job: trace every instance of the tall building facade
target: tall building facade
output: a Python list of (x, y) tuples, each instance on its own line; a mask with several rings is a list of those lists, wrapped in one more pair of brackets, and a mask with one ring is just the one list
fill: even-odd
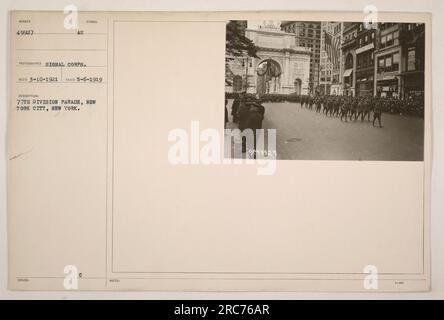
[(401, 91), (400, 93), (402, 98), (407, 99), (414, 96), (420, 96), (424, 97), (424, 81), (425, 59), (425, 24), (410, 23), (408, 24), (403, 24), (400, 41), (401, 41), (401, 49), (402, 53), (401, 62), (402, 66), (401, 71)]
[(356, 55), (356, 82), (355, 91), (357, 96), (369, 96), (373, 95), (374, 87), (374, 65), (375, 59), (374, 54), (377, 44), (377, 29), (369, 27), (367, 29), (362, 22), (357, 24)]
[(321, 22), (320, 61), (319, 84), (319, 93), (329, 95), (327, 94), (342, 95), (342, 50), (338, 49), (338, 61), (341, 63), (332, 63), (327, 52), (326, 33), (339, 40), (339, 43), (342, 43), (344, 24), (343, 22)]
[(301, 47), (309, 48), (311, 51), (310, 67), (309, 86), (309, 93), (314, 94), (319, 85), (320, 56), (321, 40), (321, 22), (297, 21), (281, 21), (281, 29), (288, 33), (293, 33), (295, 36), (295, 45)]
[[(339, 62), (337, 65), (333, 65), (332, 76), (332, 83), (331, 87), (330, 94), (337, 95), (343, 95), (343, 63), (342, 65), (343, 58), (343, 54), (342, 50), (339, 50)], [(339, 40), (339, 44), (343, 42), (344, 22), (335, 22), (333, 27), (333, 31), (332, 35)]]
[(341, 45), (342, 55), (343, 58), (341, 62), (343, 65), (342, 70), (344, 70), (342, 74), (343, 94), (346, 95), (355, 96), (356, 82), (356, 47), (357, 41), (358, 23), (344, 23), (343, 40)]
[(374, 68), (375, 77), (374, 82), (374, 95), (382, 97), (389, 97), (398, 98), (401, 94), (401, 79), (400, 75), (402, 71), (401, 59), (402, 49), (400, 38), (402, 28), (402, 24), (396, 23), (382, 23), (378, 25), (378, 30), (377, 49), (374, 54), (375, 65)]
[[(342, 77), (341, 86), (343, 95), (389, 97), (403, 99), (407, 99), (413, 96), (424, 96), (425, 40), (425, 25), (416, 23), (380, 23), (366, 28), (363, 23), (344, 23), (342, 34), (341, 51), (342, 57), (341, 61)], [(336, 72), (329, 61), (323, 58), (324, 54), (321, 49), (321, 67), (327, 70), (325, 82), (331, 81), (330, 94), (333, 92), (333, 85), (336, 81), (335, 76)], [(326, 29), (331, 33), (337, 25), (331, 23), (324, 23)], [(331, 80), (328, 77), (331, 69)], [(323, 75), (321, 71), (321, 81)]]
[(384, 97), (393, 97), (402, 99), (406, 99), (413, 96), (424, 96), (425, 40), (425, 25), (416, 23), (381, 23), (376, 34), (377, 42), (377, 48), (375, 51), (375, 64), (374, 71), (375, 75), (374, 88), (374, 95)]

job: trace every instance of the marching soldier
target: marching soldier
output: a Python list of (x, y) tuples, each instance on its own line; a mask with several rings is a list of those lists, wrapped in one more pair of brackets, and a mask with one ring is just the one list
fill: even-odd
[(246, 127), (246, 123), (248, 118), (249, 112), (249, 101), (250, 99), (244, 96), (242, 96), (239, 106), (237, 114), (238, 123), (238, 127), (242, 132)]
[(313, 106), (313, 98), (310, 94), (310, 96), (308, 96), (308, 109), (311, 110), (312, 110)]
[(238, 123), (239, 119), (238, 118), (238, 113), (241, 102), (242, 98), (243, 100), (243, 95), (242, 97), (238, 94), (237, 93), (233, 101), (231, 113), (233, 121), (233, 123)]
[(355, 118), (354, 120), (358, 119), (357, 118), (357, 109), (358, 107), (356, 98), (350, 97), (345, 98), (347, 99), (350, 106), (350, 122), (352, 119), (354, 115)]
[(316, 109), (315, 107), (316, 113), (321, 113), (322, 102), (322, 98), (321, 97), (317, 97), (316, 100)]
[(383, 105), (383, 101), (380, 97), (380, 99), (377, 99), (373, 110), (373, 126), (375, 126), (375, 122), (377, 119), (379, 123), (379, 127), (382, 128), (381, 121), (381, 117)]
[(339, 116), (340, 112), (341, 105), (344, 103), (343, 99), (342, 99), (339, 97), (335, 97), (333, 100), (333, 109), (330, 109), (330, 115), (337, 116)]
[(340, 115), (340, 120), (342, 121), (343, 117), (345, 120), (346, 123), (347, 121), (347, 117), (350, 107), (349, 109), (348, 101), (344, 101), (343, 99), (342, 103)]
[(363, 121), (364, 117), (365, 107), (364, 103), (364, 99), (362, 97), (358, 97), (357, 100), (357, 108), (358, 112), (356, 118), (361, 118), (361, 122)]
[[(245, 137), (243, 137), (242, 142), (242, 152), (255, 152), (256, 144), (256, 130), (261, 128), (264, 117), (265, 109), (260, 102), (260, 100), (253, 98), (248, 98), (241, 105), (239, 109), (239, 128), (242, 132), (246, 129), (250, 129), (253, 131), (254, 141), (254, 150), (246, 150), (247, 146)], [(255, 153), (253, 157), (256, 157)]]
[(330, 97), (325, 97), (324, 100), (322, 113), (323, 112), (326, 116), (329, 111), (331, 107), (331, 104), (332, 102)]

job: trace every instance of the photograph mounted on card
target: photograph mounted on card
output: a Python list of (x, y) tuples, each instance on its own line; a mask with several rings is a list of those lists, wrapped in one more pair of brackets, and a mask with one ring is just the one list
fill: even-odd
[(10, 12), (10, 99), (8, 133), (8, 212), (9, 288), (13, 290), (102, 290), (211, 291), (428, 291), (430, 283), (431, 67), (431, 16), (423, 13), (377, 13), (377, 21), (368, 22), (368, 15), (360, 12), (84, 12), (71, 9), (66, 12), (18, 11)]

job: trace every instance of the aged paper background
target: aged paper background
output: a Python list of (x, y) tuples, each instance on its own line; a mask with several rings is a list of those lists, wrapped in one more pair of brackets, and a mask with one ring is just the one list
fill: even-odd
[[(84, 275), (81, 289), (212, 290), (362, 290), (363, 266), (370, 264), (377, 265), (381, 274), (381, 290), (406, 291), (427, 290), (429, 281), (429, 232), (430, 106), (430, 58), (426, 70), (426, 126), (425, 162), (278, 161), (276, 176), (258, 177), (253, 166), (193, 166), (173, 167), (167, 162), (168, 132), (174, 128), (188, 128), (191, 120), (200, 120), (202, 126), (221, 128), (223, 99), (225, 19), (269, 19), (271, 13), (171, 14), (133, 13), (82, 13), (106, 22), (107, 42), (94, 41), (91, 45), (108, 47), (106, 85), (99, 90), (85, 85), (68, 94), (99, 96), (97, 108), (61, 117), (49, 117), (44, 114), (18, 114), (10, 112), (10, 157), (25, 152), (23, 156), (9, 163), (10, 287), (14, 289), (61, 289), (64, 265), (76, 264)], [(276, 13), (271, 14), (277, 19), (296, 20), (336, 20), (332, 13)], [(427, 21), (427, 47), (430, 51), (430, 24), (427, 15), (381, 15), (387, 21)], [(361, 14), (337, 13), (337, 20), (360, 21)], [(336, 200), (344, 191), (355, 195), (346, 205)], [(366, 189), (377, 201), (369, 201), (367, 193), (355, 193), (357, 185)], [(47, 13), (48, 29), (60, 13)], [(318, 195), (329, 192), (329, 201), (318, 201)], [(16, 95), (17, 86), (11, 83), (11, 98)], [(15, 76), (14, 59), (11, 55), (11, 76)], [(31, 89), (45, 96), (45, 87)], [(11, 45), (11, 53), (21, 44), (17, 42)], [(18, 278), (32, 279), (27, 282), (16, 282)], [(188, 61), (199, 61), (199, 69)], [(195, 50), (184, 50), (192, 43)]]

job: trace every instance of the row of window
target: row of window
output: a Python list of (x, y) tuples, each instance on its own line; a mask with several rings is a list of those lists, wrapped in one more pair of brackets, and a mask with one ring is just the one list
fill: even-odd
[(399, 30), (397, 30), (390, 33), (384, 35), (380, 37), (380, 46), (381, 48), (388, 47), (390, 46), (399, 44)]
[[(358, 32), (361, 32), (365, 30), (363, 22), (362, 24), (361, 22), (358, 26), (358, 31), (353, 32), (353, 33), (356, 37), (356, 33)], [(341, 26), (339, 23), (335, 25), (333, 29), (335, 32), (336, 33), (341, 31)]]
[[(387, 72), (395, 72), (400, 70), (400, 53), (398, 52), (393, 53), (378, 57), (377, 65), (377, 69), (378, 73)], [(416, 48), (409, 48), (407, 53), (407, 57), (406, 66), (407, 71), (413, 71), (417, 70), (421, 68), (421, 62), (418, 58), (416, 52)], [(373, 52), (369, 53), (364, 53), (357, 56), (357, 68), (363, 68), (373, 66), (373, 62), (374, 56)], [(321, 75), (326, 76), (331, 76), (331, 70), (326, 70), (321, 72)], [(347, 69), (353, 66), (347, 65), (344, 67)]]
[(418, 27), (422, 26), (424, 24), (418, 23), (409, 23), (407, 26), (408, 31), (411, 31)]
[(369, 34), (366, 34), (366, 35), (360, 38), (359, 37), (358, 43), (359, 47), (365, 46), (366, 45), (374, 41), (375, 35), (374, 31)]
[(387, 29), (391, 27), (396, 25), (398, 23), (381, 23), (377, 26), (382, 30)]
[(355, 31), (354, 33), (350, 33), (344, 36), (343, 40), (345, 41), (343, 42), (346, 42), (353, 39), (356, 39), (357, 35), (357, 34)]
[(318, 45), (308, 44), (303, 42), (299, 44), (300, 46), (304, 47), (313, 48), (320, 49), (320, 45), (316, 44)]
[(373, 52), (364, 52), (364, 53), (357, 55), (357, 68), (363, 68), (373, 66), (374, 55)]
[(316, 35), (318, 38), (320, 35), (320, 30), (306, 28), (302, 28), (296, 25), (290, 25), (288, 26), (283, 28), (284, 32), (299, 34), (299, 36), (305, 36), (306, 33), (309, 36), (307, 37), (312, 37)]
[(339, 33), (341, 30), (341, 25), (342, 24), (338, 23), (334, 26), (334, 34)]
[[(358, 40), (358, 44), (360, 48), (361, 47), (373, 42), (373, 41), (375, 37), (375, 33), (373, 32), (370, 33), (365, 35), (365, 36), (360, 37)], [(344, 38), (343, 43), (344, 43), (350, 40), (355, 39), (357, 38), (357, 34), (353, 33), (354, 34), (350, 34), (345, 37)]]
[(398, 71), (399, 69), (400, 60), (400, 56), (399, 52), (395, 52), (397, 53), (393, 53), (379, 57), (378, 58), (378, 73), (385, 72), (389, 72)]
[[(319, 29), (320, 27), (320, 23), (312, 24), (314, 23), (306, 23), (302, 22), (298, 24), (302, 27), (314, 28)], [(294, 24), (291, 26), (296, 26), (296, 24)]]
[[(390, 72), (399, 71), (400, 67), (400, 53), (398, 52), (393, 53), (378, 57), (378, 73), (385, 72)], [(416, 48), (408, 48), (406, 66), (407, 71), (413, 71), (421, 69), (421, 62), (418, 58), (416, 52)], [(357, 68), (363, 68), (373, 66), (374, 55), (373, 52), (367, 52), (357, 56)], [(346, 68), (350, 68), (350, 63), (346, 64)]]
[(321, 71), (321, 73), (324, 77), (325, 75), (330, 76), (331, 74), (331, 70), (327, 70), (325, 71)]
[[(379, 27), (382, 30), (387, 29), (396, 25), (398, 24), (396, 23), (381, 23), (380, 22)], [(410, 31), (424, 24), (420, 23), (409, 23), (405, 25), (407, 25), (407, 29)]]

